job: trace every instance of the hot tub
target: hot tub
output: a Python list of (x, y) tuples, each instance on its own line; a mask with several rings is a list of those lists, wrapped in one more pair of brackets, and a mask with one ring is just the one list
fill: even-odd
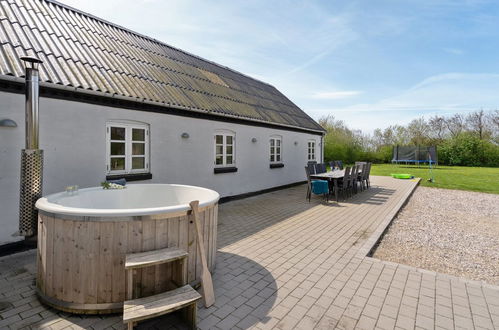
[[(148, 251), (168, 247), (178, 247), (188, 251), (188, 281), (192, 286), (199, 282), (201, 267), (194, 223), (191, 218), (189, 203), (194, 200), (199, 200), (199, 213), (208, 265), (212, 270), (215, 264), (218, 208), (219, 194), (213, 190), (192, 186), (168, 184), (132, 184), (121, 190), (105, 190), (100, 187), (81, 189), (74, 194), (64, 192), (43, 197), (37, 201), (36, 206), (39, 210), (38, 231), (38, 248), (37, 293), (42, 301), (57, 309), (74, 313), (104, 313), (121, 312), (126, 292), (124, 261), (127, 253)], [(138, 292), (141, 297), (162, 292), (173, 288), (172, 277), (175, 269), (172, 264), (154, 266), (138, 270), (134, 279), (134, 292)]]

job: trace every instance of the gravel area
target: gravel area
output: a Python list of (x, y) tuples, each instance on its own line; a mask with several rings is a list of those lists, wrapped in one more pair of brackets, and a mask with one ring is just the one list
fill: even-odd
[(465, 191), (418, 187), (409, 201), (394, 220), (372, 257), (474, 280), (481, 280), (494, 285), (499, 285), (499, 195)]

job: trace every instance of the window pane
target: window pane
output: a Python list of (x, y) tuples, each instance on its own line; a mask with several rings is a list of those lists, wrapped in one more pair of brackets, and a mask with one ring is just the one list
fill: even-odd
[(221, 135), (216, 135), (216, 144), (223, 144), (223, 136)]
[(141, 169), (145, 168), (145, 158), (143, 157), (133, 157), (132, 160), (132, 169)]
[(124, 170), (125, 168), (125, 158), (111, 158), (110, 162), (111, 164), (111, 170), (113, 171), (120, 170)]
[(281, 148), (279, 147), (276, 148), (276, 153), (279, 154), (280, 154), (281, 150)]
[(280, 155), (277, 155), (276, 157), (276, 161), (281, 161), (281, 159)]
[(233, 163), (233, 157), (231, 156), (227, 156), (226, 161), (227, 159), (227, 165), (229, 165)]
[(276, 145), (279, 146), (281, 145), (281, 140), (276, 140)]
[(219, 155), (223, 154), (223, 146), (221, 145), (219, 146), (218, 144), (216, 147), (216, 154)]
[(132, 140), (135, 141), (145, 141), (145, 129), (141, 129), (133, 128), (132, 131)]
[(132, 143), (132, 155), (144, 155), (145, 153), (145, 144), (143, 143)]
[(274, 162), (274, 156), (272, 153), (270, 156), (270, 161), (273, 162)]
[(272, 139), (270, 141), (270, 146), (273, 147), (275, 143), (275, 141), (276, 140)]
[(216, 156), (216, 165), (222, 165), (223, 163), (223, 157), (221, 156)]
[(273, 154), (275, 153), (275, 148), (273, 147), (270, 148), (270, 153)]
[(233, 137), (231, 136), (226, 136), (226, 143), (229, 144), (233, 144)]
[(227, 146), (226, 149), (226, 154), (228, 155), (232, 155), (233, 153), (233, 147), (231, 146)]
[(111, 142), (111, 155), (125, 155), (125, 143), (121, 143)]
[(121, 127), (111, 127), (111, 140), (125, 140), (125, 128)]

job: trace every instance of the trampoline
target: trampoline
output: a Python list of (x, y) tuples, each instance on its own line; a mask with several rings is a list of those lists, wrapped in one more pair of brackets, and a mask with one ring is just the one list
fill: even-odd
[(392, 163), (401, 164), (399, 163), (412, 164), (438, 164), (437, 150), (435, 146), (400, 146), (398, 145), (393, 147), (393, 152)]

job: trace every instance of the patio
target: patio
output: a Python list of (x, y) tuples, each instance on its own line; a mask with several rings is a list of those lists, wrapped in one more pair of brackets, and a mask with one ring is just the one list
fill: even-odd
[[(415, 188), (418, 182), (398, 180), (386, 177), (372, 177), (372, 188), (349, 199), (345, 202), (324, 204), (320, 197), (313, 198), (310, 204), (305, 198), (306, 189), (304, 185), (220, 205), (217, 264), (213, 275), (216, 298), (215, 306), (208, 309), (200, 307), (198, 314), (198, 326), (202, 329), (284, 329), (297, 328), (304, 329), (403, 328), (444, 329), (499, 328), (499, 288), (489, 285), (366, 257), (372, 247)], [(0, 258), (0, 328), (103, 329), (108, 328), (123, 329), (121, 315), (109, 316), (81, 316), (58, 312), (39, 304), (34, 293), (35, 255), (34, 250)], [(156, 328), (182, 328), (175, 316), (168, 316), (139, 324), (139, 329)]]

